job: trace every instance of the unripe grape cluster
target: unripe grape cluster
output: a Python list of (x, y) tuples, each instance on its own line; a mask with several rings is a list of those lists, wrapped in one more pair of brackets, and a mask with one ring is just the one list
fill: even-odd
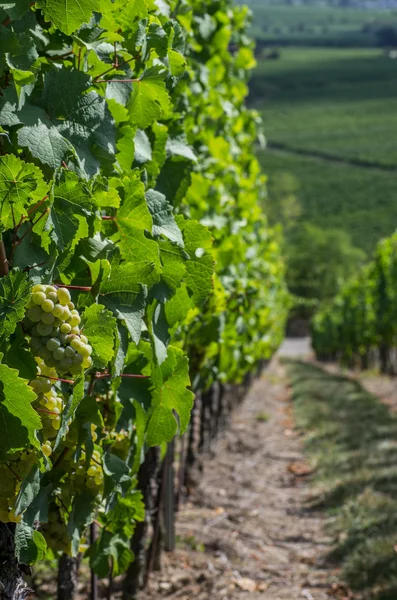
[[(44, 441), (42, 445), (42, 451), (48, 458), (52, 453), (52, 445), (50, 440), (56, 437), (57, 433), (60, 428), (61, 424), (62, 413), (64, 409), (64, 400), (53, 384), (53, 380), (57, 378), (57, 373), (55, 369), (47, 366), (41, 359), (36, 359), (38, 363), (37, 372), (38, 376), (37, 379), (32, 380), (28, 383), (37, 394), (37, 399), (33, 405), (40, 416), (43, 424), (42, 434)], [(68, 421), (65, 433), (68, 433), (70, 421)]]
[(80, 316), (71, 300), (69, 290), (65, 288), (38, 284), (33, 287), (31, 300), (28, 305), (24, 323), (31, 337), (30, 342), (31, 348), (35, 356), (40, 357), (47, 367), (54, 368), (58, 374), (62, 375), (66, 374), (77, 375), (84, 369), (91, 367), (92, 363), (91, 353), (92, 349), (86, 337), (82, 334), (79, 326), (81, 321)]
[(98, 490), (103, 486), (104, 480), (103, 470), (102, 467), (101, 456), (98, 450), (94, 450), (91, 457), (89, 466), (87, 470), (85, 459), (86, 456), (84, 451), (82, 452), (81, 461), (78, 465), (74, 473), (76, 480), (76, 484), (78, 485), (84, 481), (87, 486), (95, 491), (97, 488)]

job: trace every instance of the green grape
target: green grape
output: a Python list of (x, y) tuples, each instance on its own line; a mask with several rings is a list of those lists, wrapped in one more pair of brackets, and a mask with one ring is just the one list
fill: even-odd
[(80, 336), (81, 343), (82, 342), (85, 344), (89, 343), (88, 342), (88, 340), (86, 336), (82, 334)]
[(59, 347), (59, 348), (55, 350), (53, 354), (53, 358), (57, 361), (61, 361), (64, 357), (65, 359), (65, 348), (61, 347)]
[(72, 316), (69, 321), (70, 325), (72, 326), (72, 330), (73, 332), (73, 328), (77, 327), (80, 324), (81, 320), (79, 316)]
[(87, 369), (91, 367), (93, 363), (92, 359), (89, 355), (88, 357), (83, 357), (83, 360), (82, 365), (84, 369)]
[(70, 293), (68, 289), (64, 288), (58, 288), (57, 292), (59, 303), (64, 306), (68, 304), (71, 300)]
[(52, 314), (48, 312), (44, 312), (42, 315), (41, 319), (44, 324), (46, 324), (53, 325), (54, 321), (55, 320), (53, 315)]
[(88, 345), (81, 345), (83, 346), (79, 347), (78, 352), (83, 358), (88, 357), (92, 354), (92, 348), (91, 346), (87, 344)]
[(56, 338), (50, 338), (47, 343), (46, 346), (51, 352), (55, 352), (61, 346), (61, 342)]
[(76, 355), (76, 351), (70, 346), (67, 346), (65, 350), (65, 353), (66, 357), (72, 358)]
[(45, 299), (41, 305), (42, 308), (44, 312), (46, 312), (50, 313), (54, 308), (54, 304), (51, 300), (47, 299)]
[(71, 330), (71, 334), (75, 335), (79, 335), (80, 334), (80, 330), (78, 326), (73, 326)]
[(32, 291), (33, 293), (37, 292), (41, 292), (45, 293), (46, 291), (46, 286), (45, 286), (41, 284), (37, 284), (33, 286)]
[(51, 285), (47, 285), (45, 290), (47, 295), (51, 293), (57, 293), (57, 288)]
[(33, 292), (32, 299), (35, 305), (42, 305), (45, 300), (46, 300), (46, 296), (44, 292), (39, 291), (34, 293)]
[(50, 292), (52, 291), (48, 292), (47, 293), (47, 299), (51, 300), (54, 304), (58, 302), (58, 297), (56, 292)]
[(68, 335), (66, 334), (60, 333), (59, 336), (59, 340), (60, 340), (62, 345), (66, 345), (67, 344), (69, 340), (68, 339)]
[(52, 425), (55, 430), (59, 430), (60, 428), (61, 422), (61, 418), (60, 416), (56, 416), (52, 421)]
[(41, 392), (45, 394), (51, 390), (51, 380), (47, 379), (43, 378), (45, 377), (40, 377), (41, 388)]
[(30, 320), (35, 323), (37, 323), (41, 321), (43, 314), (41, 307), (36, 305), (32, 308), (28, 310), (27, 315)]
[(72, 311), (75, 307), (74, 303), (73, 302), (69, 302), (68, 305), (69, 310)]
[(98, 468), (94, 465), (93, 465), (89, 467), (87, 471), (87, 475), (90, 477), (95, 477), (96, 473), (97, 475)]
[(53, 316), (60, 319), (63, 317), (65, 310), (64, 312), (64, 307), (60, 304), (55, 304), (53, 309), (52, 312)]
[(78, 351), (80, 350), (78, 349), (84, 346), (79, 338), (73, 338), (70, 343), (71, 347)]
[(52, 449), (51, 445), (49, 441), (48, 441), (44, 443), (41, 448), (42, 448), (43, 454), (47, 457), (49, 457), (52, 453)]
[(56, 367), (57, 365), (57, 360), (52, 356), (46, 360), (46, 363), (48, 367)]
[(46, 403), (45, 401), (45, 406), (48, 410), (52, 411), (57, 405), (57, 402), (55, 398), (49, 398), (51, 399), (47, 399)]
[(60, 361), (60, 367), (65, 373), (72, 365), (72, 359), (68, 357), (64, 358)]
[(63, 334), (67, 334), (71, 332), (72, 327), (70, 324), (65, 322), (60, 325), (60, 330)]
[(43, 359), (45, 362), (51, 358), (52, 358), (52, 354), (44, 345), (39, 351), (38, 353), (39, 357)]
[(32, 388), (38, 395), (42, 393), (43, 390), (42, 385), (42, 384), (44, 380), (39, 379), (37, 380), (33, 380), (29, 382), (30, 387), (32, 387)]
[(39, 335), (40, 336), (47, 336), (51, 334), (53, 327), (50, 325), (49, 325), (42, 323), (38, 323), (36, 327), (37, 327), (37, 332)]

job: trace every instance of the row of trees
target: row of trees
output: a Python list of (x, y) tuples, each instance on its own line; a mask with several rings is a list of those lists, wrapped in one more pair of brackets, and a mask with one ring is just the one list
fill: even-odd
[[(248, 9), (231, 6), (227, 0), (39, 0), (0, 3), (1, 36), (0, 89), (0, 314), (0, 475), (0, 598), (23, 598), (27, 593), (19, 565), (31, 565), (47, 557), (76, 556), (83, 551), (98, 577), (121, 575), (135, 559), (129, 541), (145, 510), (137, 475), (149, 447), (160, 447), (162, 457), (175, 434), (186, 431), (195, 393), (206, 390), (215, 382), (241, 382), (260, 360), (272, 354), (282, 338), (288, 303), (278, 232), (269, 227), (260, 207), (265, 182), (252, 152), (259, 116), (244, 107), (247, 72), (254, 64), (251, 42), (246, 34)], [(98, 533), (90, 545), (86, 529), (95, 521)]]

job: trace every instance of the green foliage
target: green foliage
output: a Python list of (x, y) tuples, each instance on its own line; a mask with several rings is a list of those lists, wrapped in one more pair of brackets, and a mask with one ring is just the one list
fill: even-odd
[(332, 299), (337, 293), (341, 285), (350, 277), (355, 274), (365, 259), (365, 253), (351, 245), (348, 234), (344, 231), (329, 229), (323, 230), (309, 224), (304, 224), (297, 227), (288, 235), (286, 246), (287, 269), (286, 273), (287, 283), (290, 291), (298, 297), (323, 301)]
[[(0, 204), (2, 242), (10, 271), (0, 264), (0, 357), (0, 405), (3, 425), (0, 470), (7, 482), (7, 496), (0, 495), (0, 521), (18, 521), (16, 545), (20, 558), (29, 564), (41, 559), (45, 550), (42, 535), (53, 553), (78, 554), (87, 526), (96, 518), (103, 527), (97, 541), (86, 553), (99, 576), (122, 573), (133, 559), (129, 543), (136, 521), (142, 520), (144, 509), (135, 478), (146, 447), (165, 444), (186, 431), (195, 391), (216, 381), (239, 383), (260, 358), (270, 357), (281, 342), (288, 303), (278, 233), (269, 227), (260, 207), (265, 180), (252, 153), (258, 116), (245, 108), (246, 68), (253, 65), (252, 45), (246, 34), (246, 10), (231, 8), (227, 0), (175, 2), (88, 0), (45, 0), (32, 4), (8, 3), (2, 27), (0, 119)], [(40, 533), (32, 527), (40, 521)]]
[(380, 241), (372, 261), (360, 269), (354, 277), (350, 278), (331, 302), (315, 316), (312, 326), (313, 346), (318, 354), (328, 354), (339, 353), (344, 357), (350, 357), (355, 354), (364, 355), (373, 347), (383, 345), (391, 347), (394, 343), (396, 335), (396, 322), (397, 306), (395, 296), (395, 291), (397, 272), (396, 252), (397, 242), (397, 234)]

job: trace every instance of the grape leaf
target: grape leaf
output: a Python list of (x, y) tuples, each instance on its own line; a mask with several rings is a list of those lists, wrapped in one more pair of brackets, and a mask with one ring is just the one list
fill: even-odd
[(87, 527), (92, 521), (96, 495), (93, 491), (86, 487), (85, 489), (78, 492), (73, 499), (72, 510), (68, 518), (68, 530), (71, 541), (71, 545), (72, 555), (75, 556), (78, 554), (81, 536)]
[(30, 0), (18, 0), (18, 2), (3, 1), (0, 2), (0, 6), (8, 15), (12, 20), (20, 19), (23, 15), (29, 8)]
[(136, 125), (139, 129), (145, 129), (151, 125), (157, 120), (169, 113), (171, 108), (171, 102), (163, 80), (162, 73), (158, 67), (153, 67), (146, 71), (137, 82), (133, 84), (133, 91), (128, 106), (130, 118), (131, 122)]
[(11, 335), (15, 330), (17, 323), (23, 319), (25, 314), (25, 307), (30, 300), (31, 292), (31, 286), (26, 274), (18, 270), (11, 270), (7, 276), (0, 278), (0, 338)]
[(86, 555), (90, 558), (90, 566), (99, 577), (104, 578), (109, 575), (110, 564), (112, 566), (112, 576), (117, 576), (125, 571), (133, 560), (134, 556), (130, 548), (130, 541), (128, 537), (116, 534), (103, 530), (100, 536), (93, 545), (91, 545)]
[(173, 438), (178, 428), (178, 424), (173, 412), (178, 413), (180, 434), (185, 431), (189, 421), (191, 409), (193, 405), (194, 394), (187, 389), (190, 384), (188, 365), (188, 360), (181, 349), (169, 346), (167, 359), (159, 366), (155, 368), (152, 377), (153, 388), (152, 397), (152, 403), (153, 411), (150, 418), (147, 430), (147, 442), (149, 446), (159, 445), (165, 441), (170, 442)]
[(104, 306), (98, 304), (94, 304), (85, 310), (82, 321), (84, 329), (84, 334), (87, 336), (89, 343), (93, 348), (93, 354), (94, 366), (101, 369), (107, 366), (114, 356), (115, 350), (116, 320), (111, 312), (106, 310)]
[(47, 549), (47, 545), (44, 536), (38, 531), (34, 529), (22, 521), (17, 524), (15, 534), (15, 551), (18, 562), (27, 565), (31, 565), (39, 561), (44, 559)]
[(181, 216), (177, 216), (177, 222), (183, 233), (185, 244), (185, 249), (191, 259), (185, 263), (187, 272), (186, 284), (191, 291), (193, 301), (198, 305), (202, 304), (210, 295), (213, 288), (214, 259), (211, 251), (212, 245), (212, 238), (211, 234), (207, 228), (196, 221), (192, 220), (186, 220)]
[(186, 268), (185, 264), (186, 260), (189, 260), (189, 256), (184, 249), (168, 241), (160, 240), (159, 243), (162, 268), (161, 278), (171, 290), (176, 290), (179, 286), (186, 273)]
[(165, 196), (156, 190), (148, 190), (146, 193), (146, 199), (153, 221), (153, 228), (152, 230), (154, 235), (163, 235), (172, 241), (182, 246), (184, 245), (182, 234), (176, 222), (172, 211), (172, 207)]
[(16, 501), (14, 510), (16, 514), (20, 514), (28, 508), (32, 503), (37, 496), (40, 490), (40, 471), (38, 466), (34, 465), (22, 482), (20, 490)]
[(98, 10), (98, 2), (95, 0), (38, 0), (36, 4), (43, 11), (45, 18), (63, 32), (69, 35), (78, 29), (83, 23), (87, 23), (90, 19), (93, 11)]
[(101, 284), (99, 297), (101, 302), (112, 311), (116, 318), (124, 321), (133, 341), (138, 344), (141, 335), (142, 323), (142, 319), (145, 311), (147, 291), (140, 285), (136, 281), (133, 270), (130, 265), (121, 266), (112, 268), (112, 277)]
[(18, 377), (18, 372), (0, 363), (0, 457), (4, 457), (7, 452), (11, 450), (20, 450), (30, 445), (40, 448), (35, 432), (42, 427), (40, 418), (36, 412), (32, 407), (31, 404), (37, 397), (34, 391), (28, 386), (27, 381)]
[(37, 364), (33, 356), (31, 351), (27, 348), (27, 344), (21, 326), (16, 330), (16, 334), (12, 336), (12, 341), (5, 355), (5, 361), (8, 366), (18, 371), (20, 377), (29, 380), (34, 379), (37, 373)]
[(0, 221), (5, 229), (9, 229), (15, 226), (19, 221), (22, 216), (26, 214), (28, 207), (33, 205), (45, 197), (48, 190), (48, 186), (44, 181), (43, 176), (39, 168), (30, 163), (25, 162), (11, 154), (0, 157)]
[(168, 324), (171, 329), (174, 325), (183, 321), (191, 308), (194, 308), (194, 304), (187, 291), (185, 283), (176, 291), (174, 296), (165, 304), (165, 311)]
[(152, 160), (152, 151), (150, 141), (148, 136), (145, 132), (140, 129), (139, 128), (136, 132), (134, 140), (134, 146), (135, 150), (134, 157), (135, 161), (140, 165)]

